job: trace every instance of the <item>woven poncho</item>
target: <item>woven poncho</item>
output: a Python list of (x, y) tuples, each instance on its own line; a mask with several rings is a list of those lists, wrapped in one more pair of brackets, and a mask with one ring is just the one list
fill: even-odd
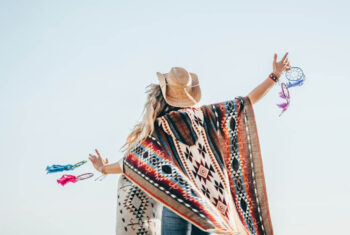
[(270, 217), (259, 142), (255, 118), (252, 104), (248, 97), (237, 96), (233, 100), (197, 107), (190, 107), (168, 112), (162, 116), (158, 117), (154, 125), (154, 132), (141, 144), (123, 157), (123, 174), (150, 196), (182, 217), (205, 231), (226, 234), (261, 234), (272, 235), (273, 231)]

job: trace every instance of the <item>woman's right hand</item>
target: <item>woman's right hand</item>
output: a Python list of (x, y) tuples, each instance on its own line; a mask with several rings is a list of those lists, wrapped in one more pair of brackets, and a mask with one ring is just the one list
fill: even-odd
[(284, 71), (287, 71), (291, 69), (290, 63), (287, 57), (288, 55), (288, 51), (278, 63), (277, 60), (277, 56), (276, 52), (274, 55), (273, 66), (273, 72), (279, 79), (281, 75), (282, 75)]
[(95, 150), (97, 154), (97, 156), (90, 154), (89, 155), (90, 157), (89, 158), (93, 165), (96, 170), (102, 173), (102, 167), (107, 164), (108, 164), (108, 160), (107, 157), (104, 161), (104, 158), (103, 160), (100, 154), (96, 148)]

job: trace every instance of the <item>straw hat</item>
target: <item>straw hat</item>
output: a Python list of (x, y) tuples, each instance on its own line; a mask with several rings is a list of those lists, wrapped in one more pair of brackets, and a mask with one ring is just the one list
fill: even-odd
[(178, 67), (172, 67), (169, 73), (164, 74), (157, 72), (159, 82), (162, 92), (164, 98), (167, 103), (175, 107), (186, 107), (193, 106), (199, 102), (201, 98), (201, 90), (199, 84), (198, 77), (195, 73), (187, 72), (184, 68)]

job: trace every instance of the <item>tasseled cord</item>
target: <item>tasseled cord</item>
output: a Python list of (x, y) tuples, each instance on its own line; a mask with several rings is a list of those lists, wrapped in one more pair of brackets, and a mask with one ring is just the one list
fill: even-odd
[(78, 167), (79, 167), (87, 162), (88, 161), (84, 160), (82, 161), (81, 161), (73, 165), (69, 164), (65, 165), (57, 165), (55, 164), (51, 166), (47, 166), (46, 168), (47, 174), (50, 173), (59, 172), (64, 171), (73, 170)]
[(75, 169), (73, 167), (73, 165), (69, 164), (67, 165), (57, 165), (47, 166), (46, 171), (47, 169), (47, 174), (50, 173), (65, 171), (71, 170)]
[(285, 85), (287, 85), (287, 88), (296, 87), (294, 86), (299, 86), (303, 85), (304, 79), (300, 79), (302, 80), (299, 80), (293, 83), (289, 82)]
[(63, 186), (69, 182), (75, 183), (80, 180), (84, 180), (89, 178), (93, 176), (95, 174), (91, 173), (85, 173), (77, 176), (64, 174), (61, 178), (56, 181)]
[(76, 183), (77, 181), (77, 180), (76, 176), (72, 175), (64, 175), (59, 179), (57, 179), (57, 182), (63, 186), (69, 182)]
[[(285, 103), (277, 104), (278, 107), (283, 109), (282, 110), (282, 111), (280, 115), (279, 116), (288, 109), (289, 105), (289, 102), (287, 102)], [(279, 93), (280, 97), (284, 99), (286, 99), (286, 97), (282, 91), (280, 92)]]
[(289, 105), (290, 104), (286, 102), (286, 103), (277, 104), (278, 107), (281, 108), (282, 108), (282, 112), (286, 111), (288, 109)]

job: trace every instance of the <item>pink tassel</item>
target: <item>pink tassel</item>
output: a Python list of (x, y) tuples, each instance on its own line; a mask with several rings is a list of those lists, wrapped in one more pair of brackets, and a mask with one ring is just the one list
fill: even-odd
[(69, 182), (70, 182), (74, 183), (78, 181), (77, 180), (76, 176), (72, 175), (64, 175), (59, 179), (56, 181), (63, 186)]
[(286, 97), (282, 91), (280, 91), (279, 94), (281, 98), (286, 99)]
[(282, 104), (278, 104), (276, 105), (280, 108), (282, 108), (282, 113), (286, 111), (288, 109), (289, 105), (289, 103), (280, 103)]

